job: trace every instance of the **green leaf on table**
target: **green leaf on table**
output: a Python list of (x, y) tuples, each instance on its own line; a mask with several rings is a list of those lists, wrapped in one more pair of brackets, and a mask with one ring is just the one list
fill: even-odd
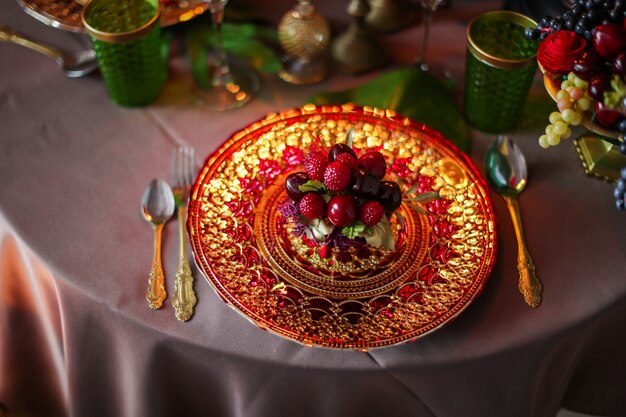
[[(260, 72), (267, 73), (277, 73), (281, 67), (281, 61), (277, 54), (266, 43), (278, 43), (278, 37), (276, 31), (256, 24), (248, 23), (225, 23), (221, 26), (223, 30), (224, 46), (226, 52), (246, 61)], [(216, 36), (211, 28), (210, 22), (206, 22), (205, 19), (199, 18), (186, 26), (185, 33), (185, 42), (189, 61), (192, 73), (200, 86), (207, 89), (210, 85), (209, 78), (209, 48), (214, 49), (216, 44)]]
[(192, 74), (200, 87), (204, 89), (208, 89), (211, 86), (209, 74), (207, 44), (202, 32), (190, 30), (185, 33), (185, 41), (188, 59), (190, 64)]
[(462, 151), (468, 154), (470, 147), (470, 129), (463, 116), (457, 107), (451, 87), (441, 80), (416, 68), (410, 67), (387, 72), (368, 82), (358, 87), (342, 91), (321, 94), (312, 98), (312, 102), (319, 105), (328, 104), (340, 104), (350, 102), (359, 105), (364, 105), (393, 110), (416, 121), (423, 123), (438, 131), (445, 137), (454, 143)]

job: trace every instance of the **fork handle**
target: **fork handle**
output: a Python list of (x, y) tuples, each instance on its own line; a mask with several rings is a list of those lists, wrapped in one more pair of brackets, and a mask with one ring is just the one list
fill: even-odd
[(181, 321), (186, 321), (190, 319), (193, 314), (193, 309), (196, 303), (196, 296), (193, 289), (193, 277), (190, 266), (188, 256), (187, 242), (188, 242), (186, 229), (187, 209), (185, 206), (179, 207), (178, 212), (179, 240), (180, 244), (180, 258), (175, 280), (175, 288), (173, 305), (176, 313), (176, 317)]

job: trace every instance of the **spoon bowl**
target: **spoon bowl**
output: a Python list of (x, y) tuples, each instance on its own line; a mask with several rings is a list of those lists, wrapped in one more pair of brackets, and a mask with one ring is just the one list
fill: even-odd
[(175, 201), (170, 186), (164, 181), (160, 179), (153, 179), (143, 195), (142, 202), (142, 212), (145, 219), (149, 222), (156, 225), (165, 223), (173, 216), (175, 208)]
[(533, 307), (537, 307), (541, 302), (541, 296), (542, 286), (535, 274), (535, 267), (526, 247), (517, 197), (526, 187), (528, 174), (525, 157), (517, 145), (509, 138), (505, 136), (498, 136), (492, 141), (487, 150), (485, 158), (485, 166), (488, 182), (493, 189), (503, 197), (507, 204), (512, 220), (516, 235), (518, 246), (518, 262), (517, 267), (520, 275), (518, 285), (520, 291), (524, 296), (526, 303)]
[(487, 149), (485, 160), (485, 165), (487, 173), (487, 178), (492, 188), (501, 194), (513, 195), (517, 195), (522, 192), (526, 185), (527, 181), (527, 166), (525, 158), (522, 152), (515, 142), (509, 138), (501, 135), (495, 138)]
[(143, 195), (142, 202), (142, 213), (144, 218), (153, 225), (154, 233), (154, 249), (152, 265), (149, 277), (146, 297), (152, 309), (157, 309), (161, 307), (162, 303), (166, 296), (161, 256), (162, 231), (165, 223), (173, 216), (175, 208), (174, 196), (170, 187), (166, 182), (160, 179), (153, 179)]

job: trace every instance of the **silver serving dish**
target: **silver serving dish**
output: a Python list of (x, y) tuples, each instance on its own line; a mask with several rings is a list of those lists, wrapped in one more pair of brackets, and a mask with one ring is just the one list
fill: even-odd
[[(31, 16), (47, 25), (67, 31), (81, 33), (85, 31), (80, 19), (80, 16), (83, 6), (78, 0), (17, 0), (21, 7)], [(161, 25), (165, 27), (189, 20), (205, 12), (208, 8), (208, 4), (202, 0), (183, 0), (177, 1), (161, 2)]]

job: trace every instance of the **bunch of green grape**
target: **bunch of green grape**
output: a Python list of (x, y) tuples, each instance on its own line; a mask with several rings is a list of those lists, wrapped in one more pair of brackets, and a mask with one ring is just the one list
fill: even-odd
[(583, 116), (583, 112), (589, 110), (592, 105), (592, 99), (586, 94), (587, 82), (570, 72), (566, 79), (562, 82), (560, 91), (556, 94), (557, 106), (559, 111), (552, 112), (549, 116), (550, 124), (545, 128), (545, 133), (539, 137), (539, 144), (542, 148), (546, 148), (558, 145), (562, 139), (568, 139), (571, 135), (571, 131), (570, 126), (577, 126), (582, 122)]

